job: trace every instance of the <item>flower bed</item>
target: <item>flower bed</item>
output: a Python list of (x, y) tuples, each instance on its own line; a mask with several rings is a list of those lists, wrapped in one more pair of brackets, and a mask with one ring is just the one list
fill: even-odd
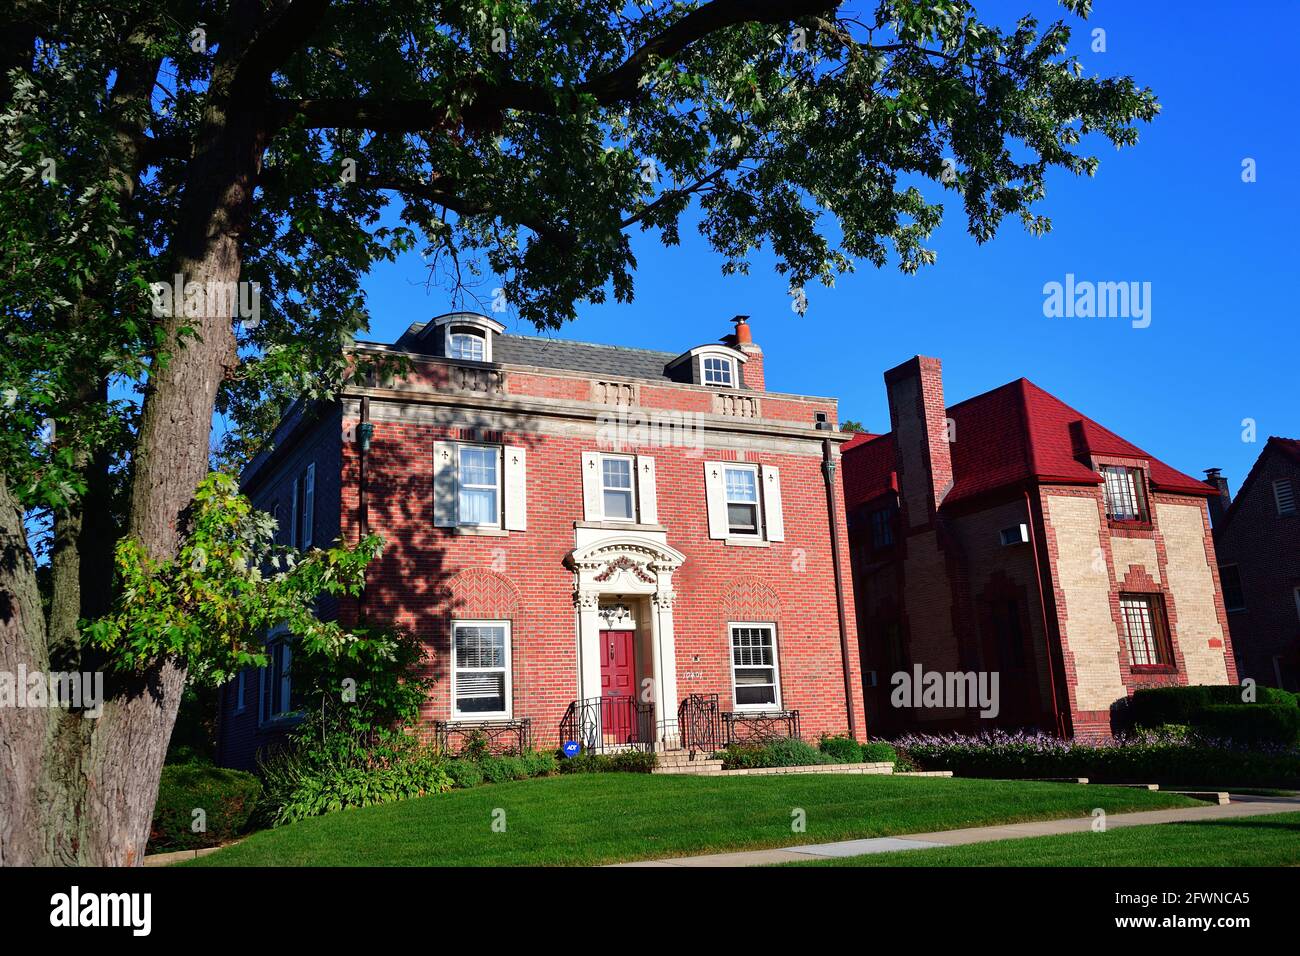
[(1095, 782), (1239, 786), (1300, 787), (1300, 750), (1293, 747), (1259, 745), (1249, 748), (1216, 739), (1170, 739), (1148, 735), (1121, 737), (1098, 743), (1064, 740), (1045, 734), (1014, 734), (991, 732), (978, 735), (908, 735), (895, 740), (895, 746), (925, 770), (950, 770), (959, 776), (997, 778), (1086, 777)]

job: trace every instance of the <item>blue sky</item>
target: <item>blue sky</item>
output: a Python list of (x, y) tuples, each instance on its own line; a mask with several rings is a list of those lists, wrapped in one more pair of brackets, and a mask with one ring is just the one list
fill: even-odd
[[(1128, 74), (1157, 91), (1163, 111), (1132, 149), (1096, 148), (1102, 163), (1095, 179), (1054, 176), (1042, 210), (1053, 219), (1053, 233), (1034, 239), (1010, 221), (996, 239), (980, 247), (968, 236), (960, 209), (947, 195), (947, 220), (932, 242), (939, 261), (913, 276), (866, 265), (831, 288), (810, 287), (807, 315), (793, 313), (785, 283), (759, 254), (748, 277), (722, 277), (719, 259), (692, 230), (684, 229), (682, 246), (666, 249), (650, 234), (639, 234), (634, 245), (639, 264), (634, 304), (586, 306), (559, 337), (675, 351), (715, 339), (731, 330), (730, 317), (749, 313), (755, 339), (764, 348), (768, 389), (839, 397), (842, 417), (861, 420), (870, 430), (888, 430), (882, 372), (917, 353), (942, 358), (949, 404), (1024, 376), (1168, 463), (1200, 478), (1205, 467), (1221, 466), (1236, 491), (1269, 434), (1300, 437), (1295, 390), (1300, 339), (1296, 236), (1300, 199), (1294, 170), (1300, 139), (1288, 67), (1300, 26), (1300, 3), (1251, 1), (1227, 8), (1201, 0), (1185, 4), (1097, 1), (1090, 21), (1076, 24), (1074, 44), (1087, 68), (1105, 75)], [(424, 266), (416, 255), (372, 272), (365, 284), (373, 316), (369, 339), (392, 342), (408, 324), (448, 310), (447, 291), (427, 288)], [(1134, 329), (1127, 319), (1044, 318), (1043, 285), (1069, 273), (1079, 280), (1151, 282), (1150, 327)], [(1032, 10), (1045, 22), (1065, 12), (1037, 0), (986, 0), (976, 6), (997, 21)], [(1106, 52), (1090, 53), (1091, 29), (1106, 30)], [(1242, 161), (1256, 160), (1257, 182), (1242, 182)], [(1243, 442), (1243, 418), (1257, 422), (1257, 442)], [(510, 331), (533, 332), (507, 316)]]

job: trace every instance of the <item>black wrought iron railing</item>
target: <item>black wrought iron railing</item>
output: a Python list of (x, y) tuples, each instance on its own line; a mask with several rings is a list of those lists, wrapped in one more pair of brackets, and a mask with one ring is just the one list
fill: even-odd
[(602, 753), (630, 749), (647, 751), (653, 749), (655, 736), (655, 716), (653, 704), (642, 703), (632, 696), (616, 695), (574, 701), (570, 703), (560, 723), (561, 743), (577, 742), (586, 752)]
[(726, 744), (759, 744), (787, 738), (800, 739), (799, 710), (752, 712), (725, 712), (722, 716)]
[(510, 720), (460, 721), (434, 721), (436, 745), (441, 752), (451, 755), (458, 755), (468, 750), (480, 750), (494, 754), (522, 754), (532, 750), (531, 718), (526, 717)]
[(682, 700), (678, 712), (678, 726), (682, 748), (689, 751), (692, 759), (697, 752), (712, 753), (722, 746), (723, 734), (718, 694), (692, 694)]

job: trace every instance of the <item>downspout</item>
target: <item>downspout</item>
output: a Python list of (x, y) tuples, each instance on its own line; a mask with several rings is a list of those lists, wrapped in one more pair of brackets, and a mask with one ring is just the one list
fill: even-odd
[(832, 455), (832, 443), (830, 439), (823, 439), (823, 473), (826, 489), (830, 530), (831, 553), (834, 579), (845, 694), (848, 734), (850, 738), (856, 739), (856, 723), (852, 697), (853, 691), (850, 662), (839, 535), (837, 504), (835, 490), (836, 462)]
[(1060, 712), (1057, 695), (1057, 684), (1053, 657), (1052, 630), (1049, 624), (1036, 532), (1036, 524), (1031, 499), (1027, 487), (1024, 492), (1027, 513), (1031, 547), (1033, 555), (1036, 580), (1045, 639), (1045, 647), (1049, 672), (1049, 683), (1054, 723), (1058, 736), (1064, 738), (1065, 734)]
[[(359, 541), (369, 535), (368, 493), (368, 460), (373, 430), (373, 426), (370, 421), (370, 398), (364, 395), (360, 401), (360, 421), (357, 431), (357, 440), (359, 456), (358, 489), (358, 515)], [(358, 615), (364, 617), (366, 598), (366, 589), (364, 581), (358, 597)]]

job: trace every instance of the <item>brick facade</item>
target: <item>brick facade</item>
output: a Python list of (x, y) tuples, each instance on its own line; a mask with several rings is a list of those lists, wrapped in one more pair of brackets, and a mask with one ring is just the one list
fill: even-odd
[[(945, 409), (939, 361), (919, 357), (885, 374), (893, 429), (888, 435), (856, 437), (845, 450), (845, 471), (862, 660), (868, 677), (868, 719), (879, 732), (1037, 728), (1085, 737), (1104, 736), (1123, 724), (1123, 703), (1136, 688), (1188, 683), (1221, 684), (1237, 681), (1206, 508), (1209, 487), (1167, 467), (1023, 380)], [(891, 676), (919, 665), (927, 672), (998, 673), (1000, 696), (998, 716), (982, 719), (972, 707), (896, 707), (891, 702)], [(1146, 506), (1142, 521), (1111, 519), (1099, 468), (1122, 465), (1136, 471)], [(1149, 607), (1161, 660), (1148, 666), (1132, 663), (1121, 598)], [(880, 524), (890, 515), (888, 535)]]
[(1266, 685), (1300, 692), (1300, 528), (1300, 506), (1284, 514), (1274, 491), (1275, 483), (1289, 482), (1293, 496), (1300, 498), (1300, 441), (1270, 437), (1235, 499), (1228, 499), (1226, 480), (1219, 478), (1221, 497), (1214, 531), (1219, 567), (1224, 575), (1234, 575), (1240, 583), (1241, 605), (1225, 611), (1240, 674)]
[[(591, 629), (612, 606), (624, 605), (634, 630), (638, 685), (651, 688), (660, 743), (671, 745), (679, 702), (689, 694), (718, 694), (723, 711), (735, 708), (730, 623), (760, 623), (774, 627), (780, 709), (799, 710), (805, 738), (849, 729), (823, 464), (824, 445), (836, 461), (846, 435), (814, 426), (818, 415), (836, 421), (835, 400), (765, 392), (761, 351), (749, 344), (740, 382), (731, 389), (586, 371), (459, 361), (412, 351), (413, 372), (401, 380), (352, 390), (295, 446), (285, 445), (246, 474), (245, 487), (260, 508), (274, 505), (309, 454), (317, 457), (317, 497), (333, 499), (317, 512), (317, 540), (357, 540), (360, 448), (354, 439), (365, 397), (374, 431), (368, 458), (369, 528), (388, 542), (367, 576), (366, 614), (404, 624), (425, 642), (429, 672), (436, 682), (425, 709), (426, 726), (453, 719), (451, 645), (454, 620), (509, 621), (511, 717), (530, 717), (536, 746), (557, 746), (561, 719), (573, 701), (598, 695)], [(438, 527), (434, 450), (444, 442), (469, 442), (523, 451), (526, 529)], [(584, 497), (583, 457), (597, 451), (635, 456), (639, 481), (653, 481), (656, 518), (646, 523), (591, 520)], [(763, 487), (765, 541), (712, 537), (705, 488), (710, 465), (752, 464), (780, 488)], [(222, 712), (222, 760), (242, 766), (268, 737), (255, 707), (233, 714), (233, 687), (226, 687)], [(852, 595), (846, 602), (849, 678), (857, 736), (866, 737)], [(848, 538), (841, 485), (833, 484), (844, 578), (848, 580)], [(336, 610), (346, 622), (358, 609), (349, 602)]]

